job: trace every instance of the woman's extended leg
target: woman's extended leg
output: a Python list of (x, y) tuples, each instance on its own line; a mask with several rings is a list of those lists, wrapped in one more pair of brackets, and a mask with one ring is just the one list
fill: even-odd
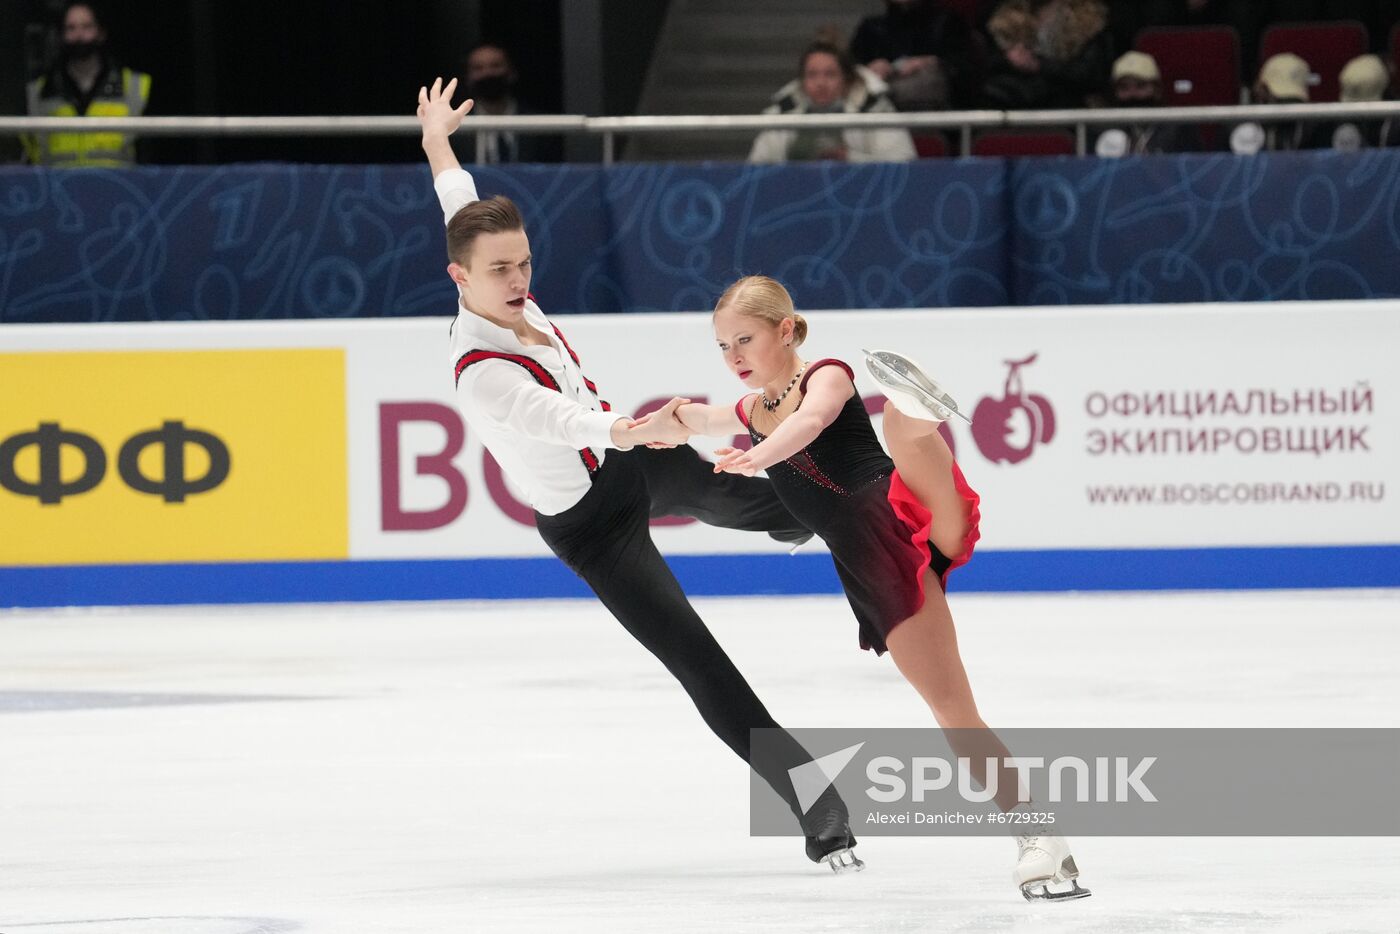
[(883, 433), (891, 456), (902, 480), (932, 514), (931, 542), (946, 557), (955, 559), (962, 551), (968, 530), (970, 506), (959, 492), (953, 478), (954, 459), (950, 449), (939, 433), (937, 423), (904, 415), (890, 401), (884, 407)]
[(895, 627), (886, 639), (889, 652), (900, 672), (928, 704), (940, 727), (944, 729), (956, 756), (968, 759), (974, 780), (983, 788), (987, 787), (986, 759), (991, 758), (998, 763), (996, 802), (1001, 811), (1008, 811), (1018, 803), (1017, 771), (1004, 763), (1011, 753), (981, 718), (959, 653), (954, 623), (945, 597), (933, 574), (926, 572), (924, 605), (916, 614)]

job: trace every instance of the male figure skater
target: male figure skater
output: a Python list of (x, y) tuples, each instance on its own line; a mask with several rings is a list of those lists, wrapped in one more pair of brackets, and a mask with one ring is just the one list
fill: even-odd
[[(531, 248), (518, 208), (506, 197), (479, 200), (472, 177), (460, 167), (449, 142), (474, 102), (452, 107), (455, 79), (444, 87), (440, 78), (419, 93), (418, 116), (423, 129), (422, 143), (447, 224), (448, 273), (460, 291), (457, 315), (451, 330), (451, 356), (460, 411), (536, 512), (537, 528), (552, 551), (583, 579), (633, 637), (654, 654), (681, 683), (712, 730), (759, 773), (790, 806), (805, 830), (808, 857), (839, 870), (861, 868), (845, 805), (831, 787), (804, 815), (787, 771), (811, 759), (795, 741), (761, 761), (751, 751), (749, 730), (778, 726), (689, 603), (651, 539), (647, 521), (657, 515), (685, 515), (722, 527), (767, 531), (779, 540), (799, 542), (811, 536), (778, 501), (767, 480), (719, 475), (684, 442), (690, 433), (675, 417), (676, 408), (688, 400), (674, 399), (647, 419), (633, 420), (613, 414), (581, 369), (578, 356), (530, 297)], [(650, 449), (647, 444), (675, 444), (674, 448)]]

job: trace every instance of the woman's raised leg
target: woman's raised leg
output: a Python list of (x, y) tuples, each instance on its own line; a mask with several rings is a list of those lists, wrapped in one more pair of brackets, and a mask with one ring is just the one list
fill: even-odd
[(970, 506), (954, 484), (954, 456), (939, 432), (937, 423), (902, 414), (891, 401), (884, 406), (883, 432), (888, 449), (902, 480), (932, 514), (931, 542), (945, 557), (954, 558), (962, 552), (970, 520)]

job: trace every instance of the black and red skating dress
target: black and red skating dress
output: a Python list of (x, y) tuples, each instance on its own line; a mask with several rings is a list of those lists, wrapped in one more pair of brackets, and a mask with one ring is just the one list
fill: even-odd
[[(838, 415), (806, 448), (766, 470), (781, 501), (800, 521), (827, 542), (849, 603), (859, 623), (861, 647), (884, 654), (888, 632), (921, 609), (924, 601), (923, 572), (929, 567), (944, 588), (948, 573), (969, 560), (979, 535), (979, 499), (954, 463), (952, 479), (969, 509), (969, 526), (959, 554), (946, 557), (929, 542), (932, 514), (903, 483), (891, 459), (881, 446), (858, 392), (852, 394)], [(760, 396), (751, 393), (736, 404), (737, 413), (756, 445), (767, 437), (752, 428), (752, 414)], [(804, 396), (808, 380), (817, 369), (829, 365), (839, 366), (854, 379), (850, 366), (837, 359), (822, 359), (809, 364), (798, 390)]]

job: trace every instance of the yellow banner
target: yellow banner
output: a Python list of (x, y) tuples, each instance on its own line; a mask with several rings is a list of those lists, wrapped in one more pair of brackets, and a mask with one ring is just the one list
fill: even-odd
[(344, 351), (339, 349), (36, 353), (0, 353), (0, 565), (319, 559), (342, 559), (348, 556), (347, 451)]

